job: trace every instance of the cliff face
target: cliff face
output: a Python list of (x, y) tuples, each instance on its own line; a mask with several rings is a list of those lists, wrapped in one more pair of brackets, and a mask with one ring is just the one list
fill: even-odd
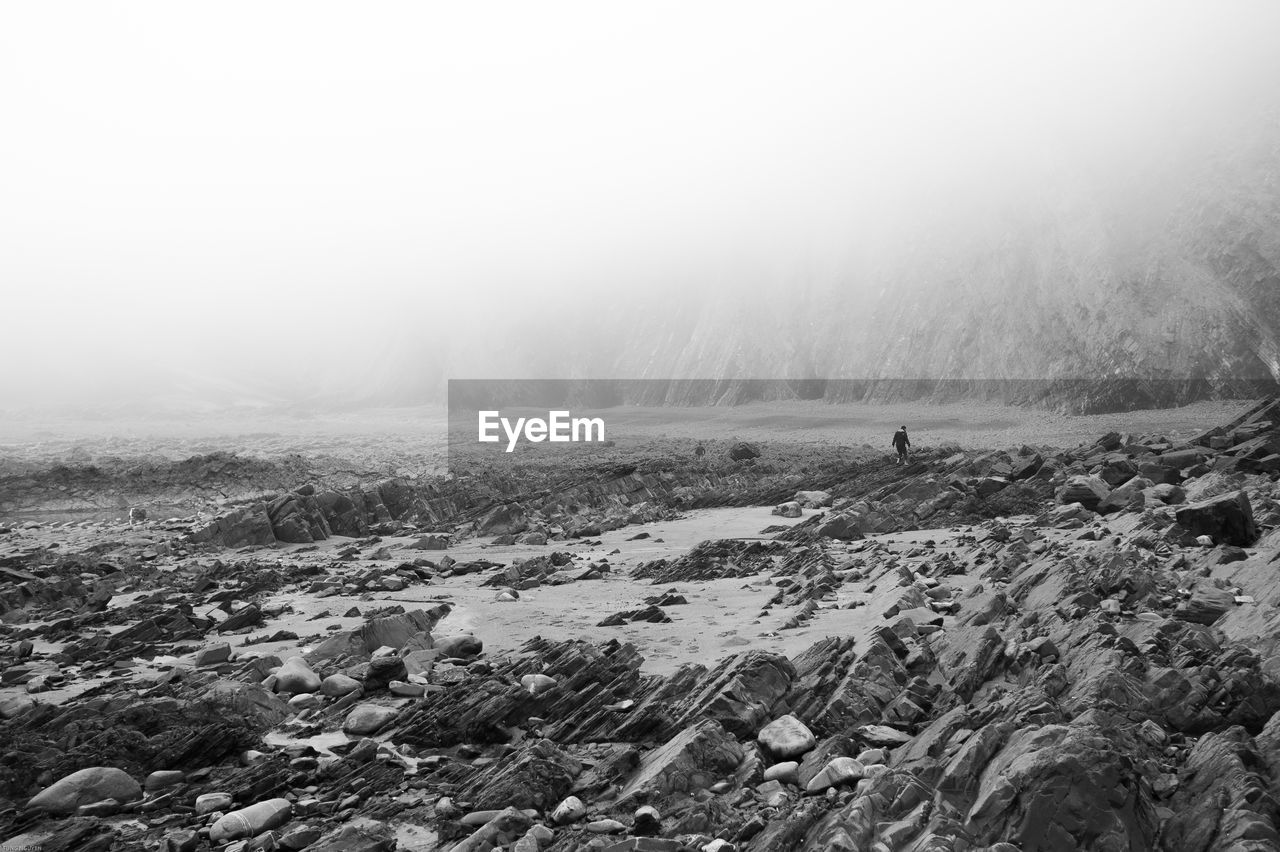
[[(917, 233), (875, 258), (823, 276), (778, 274), (773, 281), (724, 285), (692, 295), (674, 291), (587, 311), (566, 339), (540, 342), (536, 360), (566, 378), (719, 379), (698, 385), (639, 384), (620, 392), (637, 402), (679, 404), (731, 403), (776, 395), (824, 396), (832, 400), (985, 397), (1079, 412), (1180, 404), (1201, 398), (1255, 395), (1272, 390), (1280, 373), (1280, 130), (1275, 123), (1243, 143), (1225, 131), (1207, 156), (1200, 147), (1157, 152), (1151, 164), (1118, 177), (1110, 172), (1043, 173), (1033, 191), (982, 207), (964, 226), (923, 216)], [(754, 383), (752, 378), (795, 381)]]

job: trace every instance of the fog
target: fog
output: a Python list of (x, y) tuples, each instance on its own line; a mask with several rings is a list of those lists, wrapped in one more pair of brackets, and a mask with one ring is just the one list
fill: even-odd
[(884, 285), (871, 271), (921, 249), (964, 241), (993, 215), (1081, 185), (1122, 193), (1140, 216), (1150, 190), (1275, 118), (1280, 77), (1280, 3), (1258, 2), (999, 3), (436, 3), (4, 4), (0, 13), (0, 290), (2, 298), (0, 409), (113, 402), (418, 400), (451, 377), (501, 374), (504, 351), (535, 345), (550, 352), (616, 312), (661, 312), (732, 294), (738, 300), (815, 278), (869, 297)]

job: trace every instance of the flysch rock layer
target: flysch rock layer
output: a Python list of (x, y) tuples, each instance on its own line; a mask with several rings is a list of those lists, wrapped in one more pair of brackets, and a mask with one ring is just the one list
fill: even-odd
[[(626, 527), (681, 511), (660, 500), (629, 520), (618, 513), (662, 493), (599, 489), (631, 550), (610, 552), (544, 495), (537, 506), (502, 501), (481, 514), (436, 508), (450, 529), (410, 529), (420, 495), (385, 484), (361, 504), (301, 488), (259, 501), (209, 524), (15, 523), (0, 529), (0, 834), (6, 849), (291, 850), (808, 850), (1279, 850), (1280, 750), (1280, 406), (1270, 401), (1191, 441), (1113, 434), (1072, 450), (929, 451), (898, 468), (887, 461), (759, 501), (768, 531), (663, 546)], [(564, 635), (547, 613), (596, 600), (578, 635)], [(501, 635), (475, 613), (521, 625), (521, 608), (541, 607), (527, 636)], [(795, 502), (801, 516), (776, 525), (768, 507)], [(662, 654), (678, 638), (685, 656)]]

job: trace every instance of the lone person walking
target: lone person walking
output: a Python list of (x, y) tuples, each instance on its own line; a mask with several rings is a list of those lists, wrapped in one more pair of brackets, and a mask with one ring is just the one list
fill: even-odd
[(906, 464), (908, 448), (911, 446), (908, 436), (905, 424), (893, 435), (892, 444), (897, 451), (896, 465)]

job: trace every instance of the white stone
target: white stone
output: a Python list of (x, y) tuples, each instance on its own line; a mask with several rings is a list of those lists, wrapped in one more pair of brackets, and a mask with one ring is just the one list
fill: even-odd
[(227, 810), (233, 804), (233, 798), (231, 794), (223, 792), (216, 792), (199, 795), (195, 801), (195, 810), (198, 815)]
[(554, 678), (541, 674), (531, 674), (521, 677), (521, 686), (534, 695), (537, 695), (548, 690), (556, 686), (557, 682)]
[(775, 758), (786, 759), (800, 756), (816, 747), (816, 737), (795, 715), (787, 715), (775, 720), (762, 728), (757, 737), (759, 743)]
[(563, 825), (578, 821), (585, 815), (587, 810), (585, 805), (577, 796), (569, 796), (557, 805), (551, 815), (552, 822), (558, 825)]

